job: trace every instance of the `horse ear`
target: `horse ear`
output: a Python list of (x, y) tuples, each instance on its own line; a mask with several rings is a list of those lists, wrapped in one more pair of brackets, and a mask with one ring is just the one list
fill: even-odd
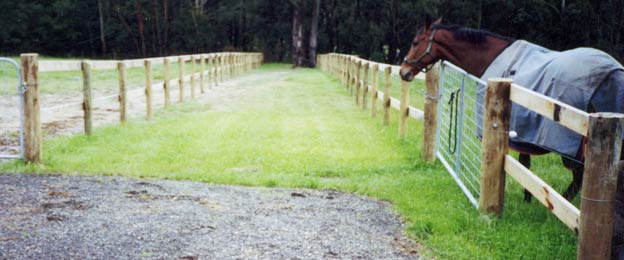
[(431, 26), (432, 20), (431, 16), (427, 14), (426, 16), (425, 14), (425, 29), (429, 29)]
[(441, 24), (442, 22), (442, 17), (438, 18), (434, 23), (435, 24)]

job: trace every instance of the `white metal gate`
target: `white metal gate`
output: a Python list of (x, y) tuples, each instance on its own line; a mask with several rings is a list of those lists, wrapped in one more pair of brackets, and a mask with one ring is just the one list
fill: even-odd
[(477, 106), (484, 106), (476, 101), (476, 89), (479, 84), (485, 85), (485, 82), (444, 60), (441, 67), (439, 92), (438, 113), (437, 156), (446, 168), (473, 205), (477, 208), (480, 191), (481, 139), (482, 126), (476, 123), (482, 121), (476, 111)]
[(24, 155), (24, 122), (23, 95), (26, 90), (23, 86), (21, 76), (21, 69), (17, 62), (11, 59), (0, 57), (0, 159), (21, 159)]

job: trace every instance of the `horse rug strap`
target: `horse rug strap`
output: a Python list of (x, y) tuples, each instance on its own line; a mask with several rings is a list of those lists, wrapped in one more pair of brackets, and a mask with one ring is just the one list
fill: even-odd
[[(611, 100), (606, 104), (601, 104), (597, 111), (606, 112), (623, 112), (624, 92), (624, 68), (617, 61), (607, 54), (599, 50), (588, 48), (579, 48), (561, 52), (553, 51), (523, 40), (517, 40), (500, 54), (487, 69), (480, 79), (484, 80), (501, 77), (513, 79), (516, 84), (534, 91), (548, 96), (585, 111), (592, 105), (598, 101)], [(523, 144), (528, 143), (549, 151), (553, 151), (575, 160), (581, 158), (580, 146), (582, 141), (582, 136), (517, 104), (512, 104), (510, 124), (510, 131), (517, 131), (517, 136), (510, 139), (511, 147), (521, 151), (531, 153), (531, 151), (523, 151)], [(477, 102), (483, 104), (486, 86), (477, 86)], [(483, 107), (477, 106), (476, 113), (482, 116), (476, 116), (478, 128), (482, 126)], [(611, 85), (608, 90), (604, 87), (599, 88), (605, 81)], [(607, 80), (611, 74), (617, 71), (616, 78)], [(481, 135), (483, 129), (478, 129), (477, 134)]]

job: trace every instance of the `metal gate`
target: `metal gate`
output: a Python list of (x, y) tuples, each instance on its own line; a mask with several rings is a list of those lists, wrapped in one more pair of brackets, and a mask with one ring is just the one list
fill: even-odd
[(25, 90), (22, 83), (20, 66), (12, 59), (0, 57), (0, 159), (20, 159), (24, 157), (24, 120), (23, 97)]
[(476, 102), (476, 89), (479, 84), (485, 85), (485, 82), (445, 60), (441, 65), (438, 110), (437, 156), (446, 168), (473, 205), (477, 208), (480, 191), (481, 140), (482, 126), (477, 123), (482, 121), (476, 107), (484, 104)]

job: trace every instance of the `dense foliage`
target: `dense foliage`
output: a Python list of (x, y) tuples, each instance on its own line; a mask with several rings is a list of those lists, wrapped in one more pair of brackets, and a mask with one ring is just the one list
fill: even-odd
[[(290, 0), (75, 0), (27, 0), (23, 1), (0, 1), (0, 53), (5, 55), (32, 52), (58, 56), (114, 57), (150, 56), (207, 51), (235, 50), (264, 52), (268, 60), (285, 61), (290, 59), (294, 1)], [(416, 28), (426, 14), (443, 17), (444, 22), (485, 29), (516, 38), (523, 38), (557, 50), (583, 46), (592, 46), (608, 52), (620, 60), (624, 60), (624, 0), (591, 1), (585, 0), (568, 1), (562, 0), (483, 0), (462, 1), (442, 0), (357, 0), (351, 1), (323, 0), (321, 4), (318, 33), (318, 51), (322, 53), (333, 51), (357, 54), (363, 57), (395, 63), (405, 52)], [(313, 5), (313, 0), (300, 0), (307, 3), (308, 9)]]

